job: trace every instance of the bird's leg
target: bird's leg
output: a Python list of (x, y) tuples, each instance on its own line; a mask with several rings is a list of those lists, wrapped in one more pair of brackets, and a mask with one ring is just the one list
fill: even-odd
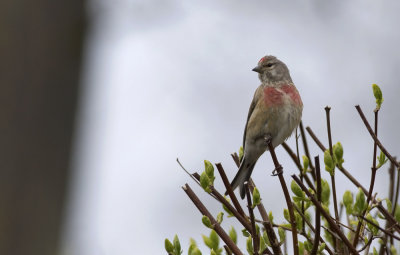
[(281, 165), (278, 162), (275, 153), (272, 143), (272, 137), (270, 134), (266, 134), (264, 137), (264, 140), (271, 154), (273, 160), (276, 167), (273, 171), (272, 174), (272, 176), (276, 176), (283, 173), (283, 169)]

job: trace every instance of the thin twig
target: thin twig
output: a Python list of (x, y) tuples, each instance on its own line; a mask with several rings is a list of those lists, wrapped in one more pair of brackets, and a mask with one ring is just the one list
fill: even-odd
[(266, 246), (263, 252), (262, 253), (263, 255), (265, 254), (272, 255), (276, 255), (272, 253), (267, 246)]
[(217, 163), (215, 164), (219, 173), (221, 177), (228, 194), (231, 199), (234, 206), (240, 215), (241, 214), (244, 218), (245, 216), (245, 214), (237, 198), (232, 189), (229, 181), (221, 164), (222, 163)]
[(281, 165), (279, 163), (275, 153), (274, 147), (272, 146), (271, 139), (266, 140), (272, 158), (275, 166), (275, 170), (277, 173), (283, 190), (286, 202), (288, 207), (290, 218), (292, 230), (293, 247), (294, 251), (294, 255), (299, 255), (299, 252), (298, 241), (296, 224), (292, 203), (290, 197), (285, 180), (283, 176), (283, 169)]
[(385, 229), (374, 223), (374, 222), (363, 216), (359, 215), (358, 217), (360, 217), (365, 221), (377, 228), (386, 234), (390, 236), (395, 239), (400, 241), (400, 237), (399, 237), (395, 235), (389, 231)]
[(292, 175), (292, 177), (301, 188), (306, 194), (314, 204), (315, 206), (319, 207), (319, 209), (321, 213), (328, 222), (331, 227), (336, 234), (340, 238), (353, 254), (359, 254), (349, 241), (344, 234), (339, 228), (335, 222), (328, 213), (324, 210), (322, 206), (318, 201), (313, 194), (311, 194), (307, 188), (302, 184), (300, 180), (296, 175)]
[(302, 121), (301, 121), (299, 126), (300, 128), (300, 132), (302, 139), (303, 146), (305, 154), (309, 160), (309, 167), (310, 167), (312, 171), (311, 172), (312, 177), (315, 182), (316, 178), (315, 168), (311, 159), (310, 155), (307, 141), (305, 133), (304, 128)]
[[(391, 161), (390, 164), (388, 171), (389, 171), (389, 199), (393, 206), (394, 197), (394, 195), (395, 183), (394, 185), (395, 179), (395, 167), (393, 163)], [(386, 233), (385, 234), (382, 239), (382, 242), (380, 247), (379, 252), (380, 255), (384, 254), (386, 244), (389, 237)], [(390, 221), (386, 221), (385, 226), (386, 229), (388, 229), (389, 224), (390, 226)]]
[(247, 205), (249, 213), (251, 225), (251, 233), (253, 241), (254, 253), (256, 255), (258, 255), (259, 247), (259, 238), (258, 234), (256, 230), (256, 226), (254, 218), (254, 214), (252, 204), (250, 192), (248, 182), (245, 182), (244, 185), (247, 198)]
[[(326, 113), (327, 125), (328, 139), (329, 145), (329, 149), (330, 155), (332, 158), (333, 160), (333, 154), (332, 139), (331, 134), (330, 115), (330, 107), (326, 106), (325, 109)], [(338, 210), (336, 193), (335, 177), (334, 172), (336, 171), (333, 171), (333, 174), (331, 174), (332, 189), (334, 206), (335, 218), (338, 222), (339, 220)]]
[[(331, 179), (332, 191), (333, 198), (334, 210), (335, 218), (338, 223), (339, 220), (337, 202), (336, 190), (335, 173), (335, 169), (333, 169), (333, 171), (330, 175)], [(332, 159), (334, 158), (333, 155), (333, 150), (331, 133), (330, 116), (330, 107), (326, 106), (325, 109), (326, 113), (327, 129), (328, 136), (329, 152)], [(339, 240), (334, 240), (336, 249), (336, 251), (340, 251), (340, 244)], [(338, 226), (340, 230), (340, 226), (338, 224)]]
[(390, 161), (390, 165), (388, 169), (389, 173), (389, 199), (393, 205), (394, 197), (394, 192), (395, 184), (394, 186), (395, 174), (395, 167), (393, 163), (391, 162)]
[(214, 218), (204, 205), (193, 191), (188, 184), (185, 184), (182, 188), (192, 201), (201, 213), (203, 215), (207, 216), (210, 220), (212, 224), (215, 231), (235, 255), (243, 255), (243, 254), (237, 246)]
[(227, 245), (225, 245), (223, 246), (225, 250), (227, 255), (232, 255), (232, 253)]
[(236, 152), (235, 152), (231, 154), (231, 158), (232, 157), (234, 161), (238, 168), (239, 166), (240, 168), (240, 161), (239, 157)]
[(367, 129), (371, 136), (377, 144), (381, 150), (394, 165), (398, 168), (400, 168), (400, 164), (395, 159), (385, 148), (374, 133), (371, 127), (364, 114), (359, 105), (354, 106), (357, 110), (359, 114)]
[(369, 246), (370, 246), (370, 245), (375, 238), (374, 236), (371, 236), (368, 241), (367, 244), (366, 244), (359, 250), (357, 251), (360, 252), (361, 252)]
[[(374, 140), (373, 160), (372, 162), (371, 173), (371, 177), (369, 190), (367, 198), (367, 203), (368, 205), (370, 201), (372, 196), (375, 180), (376, 173), (377, 169), (376, 167), (377, 149), (377, 144)], [(354, 247), (357, 247), (358, 241), (358, 237), (359, 237), (362, 225), (362, 219), (365, 215), (368, 209), (368, 206), (362, 213), (362, 217), (360, 221), (358, 222), (357, 227), (355, 234), (355, 239), (354, 237), (353, 243)], [(377, 109), (374, 113), (375, 118), (374, 125), (375, 129), (374, 132), (377, 137), (378, 133), (378, 113), (379, 109), (377, 107)]]
[[(299, 153), (299, 148), (298, 137), (299, 139), (298, 132), (298, 128), (297, 126), (295, 130), (296, 142), (296, 156), (298, 160), (300, 160)], [(302, 173), (305, 171), (300, 171), (300, 179), (303, 183), (304, 175), (307, 173)], [(305, 223), (306, 222), (302, 221), (302, 227), (301, 231), (304, 232), (305, 232)], [(302, 212), (304, 215), (304, 201), (301, 201), (301, 206)]]
[[(315, 234), (313, 248), (311, 252), (311, 255), (316, 255), (318, 250), (319, 242), (318, 238), (320, 235), (320, 229), (321, 225), (320, 218), (320, 211), (318, 207), (316, 207), (315, 218)], [(321, 184), (321, 176), (320, 169), (319, 156), (314, 157), (315, 163), (317, 187), (317, 199), (320, 204), (321, 202), (321, 191), (322, 193)]]
[(179, 160), (179, 158), (176, 159), (177, 162), (184, 171), (194, 180), (197, 184), (201, 186), (199, 180), (198, 180), (191, 174), (186, 170)]
[(392, 204), (392, 216), (396, 215), (395, 214), (396, 209), (399, 195), (400, 183), (400, 168), (398, 169), (397, 170), (397, 176), (396, 191), (394, 200)]
[[(266, 210), (262, 202), (261, 202), (257, 205), (257, 209), (258, 209), (263, 220), (262, 223), (265, 229), (271, 245), (273, 251), (275, 255), (281, 255), (282, 253), (279, 243), (279, 241), (274, 231), (273, 226), (270, 220)], [(251, 178), (249, 180), (249, 186), (251, 193), (253, 193), (255, 185), (255, 184)]]

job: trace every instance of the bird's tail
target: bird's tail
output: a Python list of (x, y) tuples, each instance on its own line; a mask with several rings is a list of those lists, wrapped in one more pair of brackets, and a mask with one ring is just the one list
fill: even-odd
[(247, 163), (245, 158), (244, 157), (240, 165), (238, 172), (234, 178), (231, 184), (232, 190), (235, 190), (239, 185), (240, 191), (240, 195), (243, 200), (245, 196), (245, 194), (244, 183), (249, 180), (250, 177), (252, 172), (255, 165), (255, 163), (251, 164)]

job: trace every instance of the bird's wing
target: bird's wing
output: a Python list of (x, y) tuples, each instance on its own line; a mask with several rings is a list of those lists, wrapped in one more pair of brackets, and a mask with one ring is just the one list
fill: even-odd
[(258, 101), (260, 96), (261, 96), (262, 90), (262, 85), (260, 85), (256, 90), (254, 94), (252, 102), (251, 102), (249, 110), (245, 127), (244, 132), (243, 139), (243, 143), (242, 148), (243, 146), (243, 151), (245, 151), (245, 143), (247, 130), (247, 126), (250, 118)]

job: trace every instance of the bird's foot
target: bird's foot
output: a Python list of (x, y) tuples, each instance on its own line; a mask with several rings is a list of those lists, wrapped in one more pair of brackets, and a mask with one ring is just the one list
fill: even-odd
[(277, 176), (283, 173), (283, 168), (280, 164), (278, 167), (273, 170), (272, 175), (273, 176)]
[(271, 144), (272, 140), (272, 136), (270, 134), (267, 134), (264, 136), (264, 140), (267, 145), (267, 146)]

